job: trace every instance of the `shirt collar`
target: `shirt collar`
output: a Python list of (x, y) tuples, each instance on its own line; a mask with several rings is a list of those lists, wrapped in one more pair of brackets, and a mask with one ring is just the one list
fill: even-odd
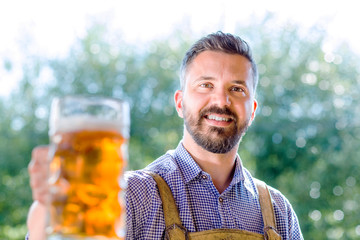
[(235, 161), (235, 169), (233, 178), (230, 184), (230, 185), (234, 185), (245, 179), (242, 164), (242, 162), (239, 156), (240, 155), (237, 155)]
[[(184, 179), (185, 183), (186, 184), (197, 177), (201, 175), (203, 171), (202, 170), (192, 157), (189, 152), (185, 149), (181, 141), (176, 149), (171, 153), (175, 159), (179, 167)], [(252, 190), (251, 185), (248, 178), (246, 178), (246, 173), (245, 175), (244, 171), (241, 159), (240, 159), (239, 155), (237, 155), (235, 161), (235, 170), (233, 178), (230, 185), (232, 186), (240, 182), (245, 180), (245, 187), (250, 190), (251, 188)]]
[(256, 195), (254, 187), (252, 183), (251, 176), (249, 172), (245, 168), (242, 163), (242, 161), (239, 155), (237, 155), (236, 162), (236, 167), (233, 179), (230, 185), (233, 186), (233, 185), (238, 183), (241, 181), (243, 181), (243, 183), (246, 189), (254, 196)]
[(181, 140), (174, 152), (172, 154), (176, 161), (178, 165), (184, 179), (185, 184), (186, 184), (197, 177), (202, 173), (202, 170), (195, 161), (190, 154), (184, 147)]

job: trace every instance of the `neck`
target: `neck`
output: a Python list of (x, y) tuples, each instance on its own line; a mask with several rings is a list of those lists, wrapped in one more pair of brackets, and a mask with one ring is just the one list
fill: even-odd
[(230, 151), (228, 153), (220, 154), (210, 152), (204, 149), (195, 142), (192, 137), (187, 134), (184, 134), (183, 145), (200, 167), (203, 171), (207, 172), (211, 176), (213, 183), (219, 192), (222, 193), (230, 184), (233, 177), (235, 166), (235, 160), (238, 146), (235, 147)]

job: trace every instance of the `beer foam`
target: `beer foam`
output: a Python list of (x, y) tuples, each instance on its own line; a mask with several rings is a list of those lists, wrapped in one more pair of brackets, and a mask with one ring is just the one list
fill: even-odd
[(121, 133), (123, 137), (127, 138), (129, 134), (129, 126), (128, 126), (120, 120), (111, 120), (101, 119), (89, 116), (73, 116), (71, 117), (63, 118), (50, 122), (50, 126), (49, 135), (51, 136), (59, 132), (72, 132), (84, 130), (90, 130), (111, 131), (115, 131)]

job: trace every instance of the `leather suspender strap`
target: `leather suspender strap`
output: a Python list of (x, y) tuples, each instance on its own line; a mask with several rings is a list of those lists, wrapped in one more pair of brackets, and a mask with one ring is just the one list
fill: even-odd
[(172, 239), (187, 240), (187, 230), (183, 226), (180, 219), (174, 198), (170, 189), (168, 185), (162, 177), (157, 174), (150, 172), (146, 172), (153, 177), (157, 184), (162, 202), (165, 222), (166, 229), (165, 230), (165, 239)]
[(271, 196), (268, 188), (266, 184), (262, 181), (254, 178), (254, 181), (259, 192), (259, 199), (263, 218), (264, 224), (264, 233), (265, 239), (276, 239), (276, 236), (280, 236), (278, 235), (276, 226), (274, 210), (273, 205), (271, 201)]
[[(189, 237), (186, 228), (184, 228), (181, 222), (176, 204), (171, 191), (169, 187), (163, 178), (158, 174), (146, 171), (156, 182), (162, 202), (165, 222), (166, 229), (165, 230), (165, 239), (189, 240)], [(264, 236), (265, 240), (281, 240), (281, 236), (277, 233), (273, 206), (271, 200), (271, 196), (267, 186), (264, 182), (257, 179), (253, 179), (259, 192), (259, 198), (264, 224)]]

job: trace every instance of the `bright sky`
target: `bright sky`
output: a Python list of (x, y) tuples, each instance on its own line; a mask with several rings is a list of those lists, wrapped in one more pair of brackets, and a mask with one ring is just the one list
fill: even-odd
[[(0, 2), (0, 95), (3, 96), (16, 86), (17, 79), (21, 78), (21, 61), (23, 57), (21, 45), (30, 47), (28, 51), (50, 57), (65, 56), (75, 39), (84, 35), (86, 27), (89, 23), (88, 19), (95, 16), (112, 19), (108, 24), (115, 29), (120, 29), (126, 36), (128, 41), (146, 41), (170, 33), (175, 25), (179, 25), (184, 18), (190, 19), (192, 29), (196, 32), (212, 32), (220, 29), (229, 32), (233, 32), (236, 21), (249, 26), (249, 17), (253, 15), (261, 17), (268, 11), (275, 13), (280, 22), (293, 21), (307, 28), (319, 22), (326, 23), (330, 39), (334, 42), (346, 40), (354, 50), (360, 53), (360, 33), (357, 26), (360, 21), (360, 15), (358, 11), (358, 2), (354, 0), (344, 0), (340, 1), (328, 0), (250, 0), (246, 1), (240, 0), (145, 0), (60, 0), (56, 1), (42, 0), (12, 0)], [(9, 59), (14, 63), (12, 72), (5, 71), (2, 66), (5, 59)]]

